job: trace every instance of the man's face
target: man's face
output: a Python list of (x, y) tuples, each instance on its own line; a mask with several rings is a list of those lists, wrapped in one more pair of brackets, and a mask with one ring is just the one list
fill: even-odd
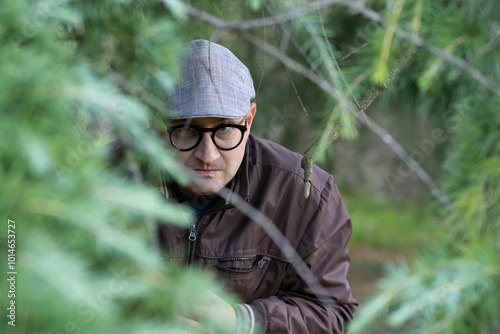
[[(177, 151), (177, 155), (179, 162), (193, 172), (195, 177), (191, 181), (190, 185), (183, 189), (191, 195), (211, 195), (216, 193), (231, 181), (237, 172), (242, 162), (244, 156), (246, 143), (249, 133), (251, 124), (256, 111), (256, 106), (252, 102), (251, 109), (247, 115), (247, 124), (248, 128), (240, 145), (234, 149), (227, 151), (218, 149), (213, 142), (210, 133), (205, 132), (199, 145), (193, 149), (188, 151)], [(228, 124), (228, 123), (244, 125), (244, 119), (226, 119), (209, 117), (207, 118), (196, 118), (188, 120), (172, 120), (171, 125), (189, 124), (203, 128), (213, 128), (221, 124)]]

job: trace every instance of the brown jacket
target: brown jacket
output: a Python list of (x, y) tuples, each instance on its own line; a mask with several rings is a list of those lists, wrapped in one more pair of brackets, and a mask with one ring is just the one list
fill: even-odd
[[(310, 198), (305, 199), (303, 193), (303, 170), (300, 165), (301, 156), (269, 141), (250, 135), (242, 165), (229, 187), (272, 220), (304, 260), (331, 298), (330, 304), (323, 306), (300, 278), (280, 249), (259, 225), (240, 212), (238, 208), (226, 203), (221, 197), (210, 203), (190, 230), (167, 224), (161, 224), (159, 230), (159, 245), (173, 261), (186, 262), (215, 270), (228, 288), (236, 294), (245, 303), (266, 333), (321, 333), (344, 332), (345, 321), (350, 321), (357, 303), (353, 298), (346, 277), (350, 261), (347, 246), (351, 233), (351, 221), (332, 176), (315, 166)], [(199, 209), (207, 198), (193, 198), (193, 206)]]

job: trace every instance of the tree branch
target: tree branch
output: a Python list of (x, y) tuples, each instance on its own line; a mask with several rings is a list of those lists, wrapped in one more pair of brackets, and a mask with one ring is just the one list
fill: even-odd
[(413, 35), (401, 30), (397, 30), (396, 33), (398, 36), (421, 48), (425, 50), (448, 63), (455, 65), (458, 68), (466, 73), (492, 93), (498, 97), (500, 97), (500, 87), (490, 80), (480, 72), (474, 68), (467, 62), (457, 57), (446, 51), (431, 45), (419, 37), (413, 36)]
[[(346, 7), (385, 27), (389, 26), (381, 17), (378, 13), (366, 7), (360, 2), (351, 3), (344, 0), (325, 0), (315, 2), (308, 6), (291, 11), (290, 13), (280, 14), (264, 19), (248, 20), (236, 22), (228, 22), (202, 11), (188, 5), (183, 5), (186, 13), (217, 28), (242, 31), (277, 25), (291, 21), (306, 14), (335, 5)], [(432, 46), (419, 37), (413, 35), (401, 29), (396, 29), (396, 35), (412, 44), (425, 50), (437, 57), (447, 62), (456, 66), (495, 95), (500, 97), (500, 87), (486, 77), (467, 62), (442, 49)]]
[(315, 11), (325, 9), (334, 5), (345, 7), (366, 17), (372, 20), (380, 20), (379, 14), (365, 7), (359, 3), (352, 3), (352, 1), (346, 0), (322, 0), (313, 2), (306, 6), (297, 8), (287, 13), (280, 14), (264, 19), (258, 19), (233, 22), (228, 22), (191, 6), (186, 4), (181, 4), (187, 14), (220, 29), (239, 31), (245, 31), (278, 25), (291, 21)]
[[(318, 157), (320, 152), (324, 152), (341, 133), (344, 128), (344, 124), (340, 123), (331, 133), (327, 140), (325, 141), (316, 140), (305, 152), (301, 164), (304, 170), (305, 196), (308, 198), (312, 180), (312, 172), (313, 166)], [(380, 96), (382, 92), (386, 90), (387, 84), (382, 87), (376, 87), (368, 91), (368, 93), (362, 95), (360, 101), (356, 101), (357, 107), (353, 107), (353, 118), (356, 119), (362, 114), (366, 117), (363, 112)], [(391, 72), (388, 81), (391, 81), (399, 72), (402, 67), (413, 55), (415, 51), (407, 50), (396, 62), (397, 64)]]
[[(326, 80), (310, 69), (304, 66), (288, 56), (270, 44), (266, 44), (264, 51), (271, 54), (290, 69), (304, 76), (334, 98), (338, 100), (340, 105), (347, 110), (351, 110), (355, 119), (361, 114), (364, 114), (364, 110), (379, 97), (382, 92), (387, 88), (387, 84), (382, 87), (377, 87), (362, 95), (361, 99), (356, 106)], [(301, 164), (304, 169), (305, 196), (308, 197), (312, 180), (312, 169), (315, 161), (321, 152), (325, 150), (340, 135), (344, 128), (344, 124), (338, 124), (336, 128), (332, 129), (326, 140), (316, 140), (306, 151)], [(448, 208), (450, 201), (436, 186), (428, 174), (419, 166), (415, 168), (418, 164), (414, 161), (408, 159), (403, 161), (420, 176), (427, 175), (420, 179), (428, 186), (434, 196)], [(390, 82), (416, 51), (415, 49), (409, 49), (397, 60), (395, 65), (390, 74), (387, 82)], [(217, 28), (228, 29), (233, 23), (229, 24), (224, 21), (214, 17), (207, 13), (203, 13), (207, 15), (198, 15), (196, 17), (210, 24), (215, 24)], [(257, 47), (262, 48), (262, 40), (248, 33), (243, 27), (249, 24), (248, 21), (241, 29), (241, 35)], [(395, 140), (385, 142), (397, 153), (402, 148), (401, 145), (394, 146)], [(379, 15), (375, 12), (372, 16), (365, 14), (376, 22), (383, 23)], [(280, 24), (281, 22), (275, 18), (282, 16), (278, 15), (265, 20), (269, 23)], [(372, 125), (376, 123), (366, 118), (363, 123)], [(367, 8), (359, 7), (358, 10), (362, 12)], [(375, 126), (369, 127), (374, 132)], [(447, 54), (444, 50), (442, 53)], [(330, 5), (335, 1), (331, 1)]]
[[(382, 87), (376, 87), (363, 94), (356, 107), (350, 102), (343, 102), (348, 104), (353, 112), (353, 118), (357, 119), (360, 115), (364, 115), (359, 119), (384, 140), (384, 142), (411, 168), (430, 190), (432, 195), (436, 197), (447, 209), (452, 210), (451, 202), (443, 192), (439, 190), (435, 183), (429, 175), (419, 164), (406, 153), (400, 144), (395, 141), (387, 132), (364, 114), (364, 111), (387, 89), (387, 83)], [(334, 128), (332, 119), (331, 117), (328, 122), (329, 129), (324, 130), (329, 133), (326, 140), (317, 139), (305, 152), (301, 164), (304, 170), (304, 180), (305, 184), (304, 195), (308, 197), (312, 181), (314, 164), (320, 153), (326, 150), (331, 144), (342, 132), (344, 128), (344, 124), (340, 123)], [(316, 84), (327, 93), (337, 98), (345, 99), (344, 95), (340, 93), (324, 79), (311, 70), (306, 69), (304, 66), (291, 59), (273, 46), (267, 45), (266, 50), (272, 55), (282, 62), (289, 62), (288, 67), (304, 76)], [(401, 69), (417, 50), (409, 49), (402, 53), (402, 55), (396, 59), (396, 64), (389, 75), (388, 83), (394, 79)], [(243, 36), (255, 45), (261, 47), (261, 40), (245, 32)], [(391, 140), (387, 140), (390, 136)]]
[(365, 117), (360, 118), (361, 121), (384, 141), (418, 176), (427, 186), (430, 190), (433, 196), (437, 198), (450, 212), (453, 211), (453, 207), (452, 203), (447, 196), (443, 194), (426, 171), (417, 163), (391, 135), (383, 128), (377, 124), (366, 115), (364, 115)]

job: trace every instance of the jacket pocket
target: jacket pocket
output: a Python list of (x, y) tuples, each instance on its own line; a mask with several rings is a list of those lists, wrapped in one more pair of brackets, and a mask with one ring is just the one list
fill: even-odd
[(253, 276), (258, 272), (266, 269), (272, 259), (267, 256), (257, 256), (253, 257), (234, 257), (222, 258), (218, 260), (218, 264), (216, 266), (226, 277), (241, 278), (248, 278)]

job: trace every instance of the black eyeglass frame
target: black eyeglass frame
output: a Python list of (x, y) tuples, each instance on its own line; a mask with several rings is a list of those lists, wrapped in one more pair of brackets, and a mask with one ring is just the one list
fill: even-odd
[[(227, 123), (221, 124), (213, 128), (202, 128), (194, 125), (190, 125), (186, 126), (185, 124), (174, 126), (167, 126), (167, 133), (168, 131), (170, 141), (173, 147), (181, 151), (188, 151), (192, 150), (198, 146), (201, 142), (203, 138), (203, 133), (210, 132), (212, 141), (217, 148), (221, 150), (227, 151), (232, 150), (239, 146), (243, 140), (244, 134), (248, 128), (247, 123), (247, 119), (245, 116), (245, 125)], [(223, 148), (218, 145), (215, 140), (215, 133), (220, 129), (224, 128), (226, 127), (231, 127), (239, 129), (242, 133), (240, 141), (232, 148)], [(180, 129), (186, 127), (188, 127), (197, 131), (199, 135), (196, 143), (192, 147), (185, 149), (178, 148), (174, 143), (172, 139), (172, 134), (175, 130)]]

